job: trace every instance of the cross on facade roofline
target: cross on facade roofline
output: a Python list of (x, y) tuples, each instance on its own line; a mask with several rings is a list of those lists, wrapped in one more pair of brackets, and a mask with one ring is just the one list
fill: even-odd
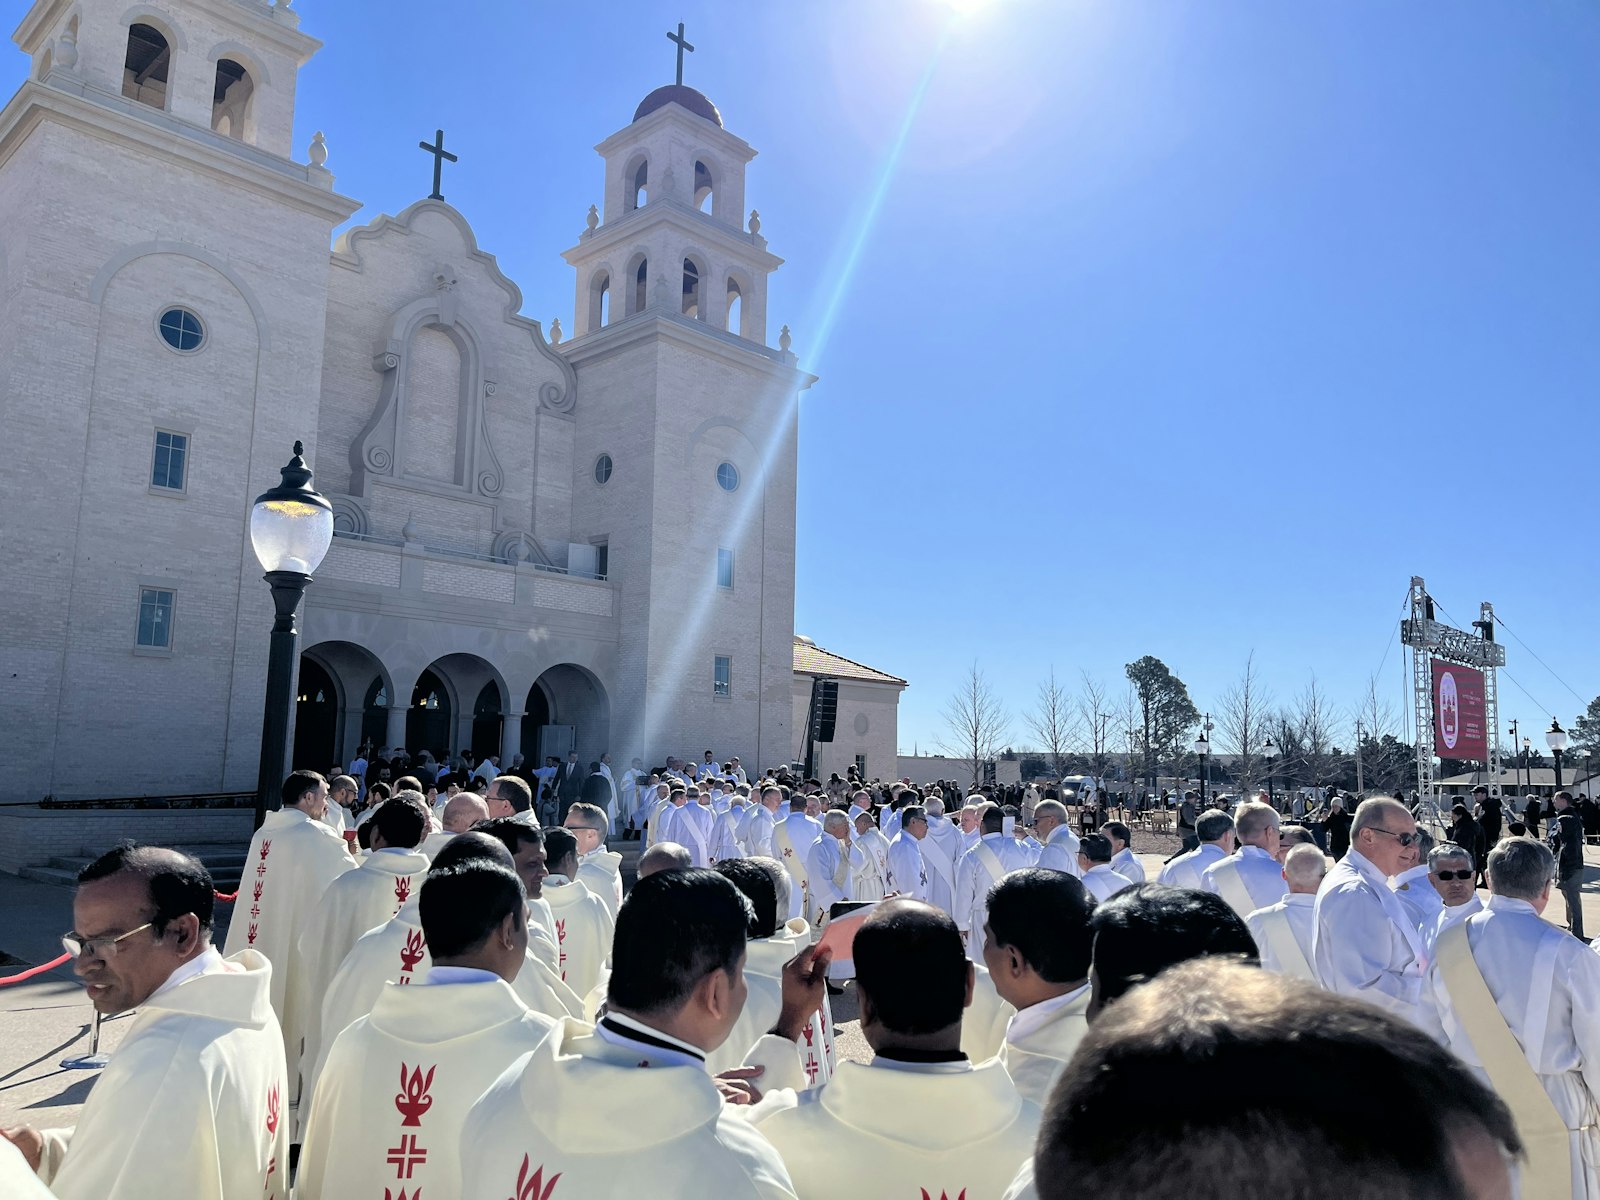
[(679, 21), (676, 33), (669, 31), (666, 36), (671, 41), (676, 43), (677, 49), (676, 72), (676, 84), (681, 87), (683, 83), (683, 68), (685, 52), (693, 52), (696, 48), (685, 39), (685, 24)]
[(418, 147), (434, 155), (433, 174), (433, 189), (429, 199), (442, 201), (441, 184), (442, 163), (445, 159), (453, 163), (459, 161), (458, 156), (445, 150), (443, 132), (440, 128), (436, 133), (436, 144), (430, 144), (425, 141), (420, 141)]

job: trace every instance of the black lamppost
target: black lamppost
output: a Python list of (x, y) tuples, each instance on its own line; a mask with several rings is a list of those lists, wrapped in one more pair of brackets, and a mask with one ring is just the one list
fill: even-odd
[(1553, 718), (1551, 728), (1545, 733), (1547, 744), (1552, 752), (1554, 763), (1554, 788), (1557, 792), (1562, 789), (1561, 765), (1561, 758), (1563, 751), (1567, 748), (1570, 739), (1566, 731), (1562, 729), (1557, 720)]
[(271, 634), (254, 827), (263, 825), (269, 799), (281, 789), (287, 756), (298, 639), (295, 616), (305, 590), (329, 548), (334, 530), (331, 504), (311, 487), (312, 473), (303, 460), (303, 444), (296, 441), (292, 460), (281, 471), (281, 483), (255, 500), (250, 517), (250, 539), (271, 592), (276, 614)]
[[(1509, 733), (1512, 740), (1512, 747), (1515, 754), (1518, 744), (1519, 728), (1517, 720), (1513, 719), (1509, 728)], [(1519, 763), (1518, 768), (1517, 784), (1519, 791), (1521, 788), (1521, 772)]]
[(1261, 753), (1267, 764), (1269, 791), (1269, 804), (1276, 810), (1274, 782), (1274, 761), (1280, 751), (1269, 735), (1264, 744)]
[(1207, 761), (1210, 751), (1210, 746), (1207, 734), (1210, 723), (1208, 718), (1203, 728), (1193, 745), (1194, 751), (1200, 758), (1201, 809), (1206, 808), (1208, 797), (1208, 784)]

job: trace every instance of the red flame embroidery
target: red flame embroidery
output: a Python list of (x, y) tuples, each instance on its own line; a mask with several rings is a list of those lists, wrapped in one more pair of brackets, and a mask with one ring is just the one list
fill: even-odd
[(404, 905), (408, 898), (411, 890), (412, 882), (410, 876), (401, 876), (396, 878), (395, 887), (395, 894), (397, 902), (397, 908)]
[(279, 1126), (280, 1116), (280, 1089), (275, 1083), (270, 1090), (267, 1097), (266, 1129), (269, 1135), (275, 1135)]
[(259, 852), (259, 857), (264, 863), (270, 852), (271, 841), (269, 839), (262, 842)]
[(814, 1031), (814, 1027), (809, 1024), (803, 1028), (803, 1037), (806, 1044), (809, 1047), (813, 1045)]
[(434, 1077), (436, 1067), (429, 1067), (424, 1078), (421, 1066), (412, 1069), (408, 1074), (406, 1065), (403, 1061), (400, 1068), (401, 1090), (395, 1097), (395, 1105), (403, 1118), (402, 1127), (420, 1126), (422, 1116), (431, 1108), (432, 1100), (429, 1094)]
[(248, 929), (247, 940), (247, 945), (253, 945), (257, 938), (258, 932), (258, 924), (255, 922), (251, 922)]
[(252, 897), (254, 901), (259, 902), (262, 897), (264, 886), (264, 881), (258, 880), (253, 887)]
[[(385, 1200), (407, 1200), (407, 1194), (404, 1188), (401, 1189), (397, 1197), (393, 1196), (390, 1189), (386, 1186), (385, 1191)], [(411, 1195), (410, 1200), (421, 1200), (422, 1194), (420, 1187)]]
[[(928, 1190), (924, 1188), (921, 1191), (921, 1200), (933, 1200)], [(963, 1188), (955, 1200), (966, 1200), (966, 1189)], [(942, 1189), (938, 1200), (949, 1200), (946, 1192)]]
[(405, 946), (401, 951), (401, 972), (410, 974), (425, 955), (425, 938), (421, 929), (408, 932)]
[(519, 1173), (514, 1194), (509, 1200), (549, 1200), (560, 1177), (560, 1173), (553, 1174), (547, 1184), (543, 1178), (544, 1168), (542, 1164), (529, 1175), (530, 1157), (525, 1153)]

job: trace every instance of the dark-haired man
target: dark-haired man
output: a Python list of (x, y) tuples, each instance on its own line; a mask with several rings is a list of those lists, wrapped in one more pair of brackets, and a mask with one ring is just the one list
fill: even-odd
[(553, 913), (544, 896), (544, 883), (549, 874), (548, 856), (542, 829), (531, 821), (532, 813), (504, 818), (493, 818), (475, 825), (474, 830), (498, 839), (512, 856), (514, 868), (524, 884), (529, 909), (530, 945), (535, 956), (541, 959), (559, 978), (559, 951)]
[[(1415, 1028), (1360, 1002), (1270, 973), (1208, 960), (1182, 964), (1118, 1002), (1091, 1029), (1058, 1085), (1046, 1111), (1035, 1158), (1007, 1195), (1008, 1200), (1073, 1200), (1086, 1196), (1120, 1200), (1280, 1200), (1284, 1197), (1360, 1197), (1364, 1200), (1506, 1200), (1512, 1195), (1507, 1163), (1522, 1147), (1506, 1107), (1458, 1059)], [(1127, 1135), (1130, 1112), (1138, 1112), (1141, 1137)]]
[(1121, 891), (1132, 886), (1132, 881), (1116, 872), (1112, 867), (1113, 847), (1111, 840), (1105, 834), (1092, 833), (1082, 836), (1079, 848), (1079, 860), (1082, 882), (1095, 899), (1102, 902)]
[(579, 869), (577, 843), (573, 834), (565, 828), (554, 827), (544, 831), (549, 873), (543, 882), (543, 898), (551, 912), (559, 951), (558, 972), (563, 982), (580, 996), (587, 996), (601, 980), (604, 966), (609, 955), (614, 921), (604, 901), (593, 893), (578, 877)]
[[(742, 971), (753, 910), (732, 882), (708, 870), (660, 871), (638, 882), (618, 912), (606, 1016), (593, 1028), (569, 1021), (534, 1052), (518, 1059), (475, 1105), (463, 1129), (463, 1200), (505, 1200), (506, 1195), (547, 1197), (560, 1181), (558, 1196), (713, 1196), (721, 1200), (765, 1200), (795, 1196), (782, 1163), (770, 1145), (728, 1106), (705, 1067), (706, 1055), (725, 1041), (742, 1012), (747, 990)], [(826, 961), (802, 952), (803, 984), (814, 1008), (821, 996)], [(619, 1138), (614, 1123), (617, 1112), (626, 1113), (626, 1136)], [(793, 1046), (775, 1048), (793, 1058)]]
[(998, 805), (988, 804), (981, 808), (978, 818), (979, 837), (958, 862), (956, 870), (956, 907), (952, 915), (966, 939), (969, 956), (976, 962), (983, 962), (984, 925), (987, 918), (987, 903), (990, 889), (1011, 871), (1033, 865), (1033, 854), (1023, 843), (1004, 833), (1005, 815)]
[[(289, 1036), (303, 1038), (304, 1053), (314, 1056), (319, 1052), (322, 1001), (343, 959), (364, 933), (389, 921), (412, 895), (428, 869), (430, 860), (418, 850), (429, 828), (429, 811), (420, 792), (400, 791), (373, 811), (370, 821), (372, 852), (355, 871), (345, 872), (329, 885), (300, 935), (291, 967), (292, 1010), (298, 1019)], [(297, 1055), (291, 1068), (291, 1080), (301, 1064)]]
[(271, 962), (270, 997), (280, 1024), (291, 1091), (286, 1099), (294, 1100), (305, 1014), (295, 1008), (298, 996), (290, 987), (298, 938), (318, 912), (318, 901), (334, 880), (357, 866), (341, 836), (321, 821), (330, 788), (322, 775), (312, 771), (295, 771), (285, 779), (280, 792), (281, 808), (269, 813), (251, 841), (223, 953), (230, 958), (247, 948), (259, 951)]
[(38, 1131), (24, 1126), (3, 1133), (62, 1200), (229, 1200), (236, 1196), (286, 1197), (288, 1168), (288, 1100), (281, 1034), (269, 1000), (269, 964), (261, 952), (248, 948), (225, 960), (212, 945), (213, 879), (198, 861), (174, 850), (123, 843), (82, 870), (73, 904), (74, 931), (62, 938), (95, 1009), (106, 1016), (138, 1009), (72, 1129)]
[(1258, 966), (1260, 953), (1243, 919), (1217, 894), (1188, 889), (1167, 887), (1159, 884), (1142, 884), (1123, 890), (1096, 908), (1089, 924), (1094, 938), (1091, 972), (1092, 995), (1086, 1016), (1092, 1022), (1110, 1004), (1179, 963), (1202, 957), (1223, 957)]
[[(974, 1065), (960, 1049), (962, 1020), (973, 991), (974, 969), (954, 920), (929, 904), (895, 898), (877, 907), (856, 932), (853, 948), (863, 1035), (876, 1056), (870, 1065), (843, 1061), (827, 1085), (802, 1094), (781, 1092), (770, 1095), (751, 1114), (758, 1128), (780, 1152), (802, 1200), (855, 1196), (966, 1195), (970, 1198), (998, 1196), (1032, 1147), (1040, 1116), (1038, 1107), (1021, 1096), (998, 1059)], [(927, 1118), (928, 1113), (960, 1113), (955, 1126)]]
[(1089, 975), (1093, 938), (1090, 922), (1095, 902), (1077, 878), (1051, 869), (1030, 868), (1011, 873), (991, 890), (984, 960), (999, 995), (1017, 1011), (1008, 1024), (1002, 1058), (1021, 1095), (1043, 1106), (1053, 1084), (1088, 1029), (1086, 1016), (1091, 996)]
[(1157, 882), (1169, 886), (1201, 888), (1202, 877), (1208, 868), (1226, 859), (1233, 851), (1235, 840), (1234, 818), (1221, 809), (1208, 809), (1193, 820), (1193, 833), (1198, 842), (1194, 849), (1185, 851), (1168, 861), (1159, 873)]
[(376, 1179), (413, 1195), (452, 1194), (460, 1175), (461, 1127), (472, 1105), (515, 1058), (537, 1048), (557, 1023), (527, 1009), (511, 986), (526, 962), (527, 916), (522, 882), (507, 864), (478, 856), (430, 870), (420, 888), (419, 915), (433, 962), (425, 978), (413, 986), (386, 984), (369, 1013), (338, 1034), (314, 1089), (296, 1181), (298, 1195), (329, 1198), (366, 1194)]

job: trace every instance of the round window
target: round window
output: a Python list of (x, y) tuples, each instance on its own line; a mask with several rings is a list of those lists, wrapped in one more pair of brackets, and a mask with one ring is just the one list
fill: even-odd
[(594, 466), (594, 478), (596, 483), (600, 485), (607, 483), (613, 473), (614, 465), (613, 460), (609, 454), (602, 454), (597, 459)]
[(186, 353), (194, 352), (202, 346), (205, 338), (204, 327), (198, 316), (186, 308), (174, 307), (163, 311), (158, 322), (158, 330), (164, 341), (175, 350)]
[(724, 461), (716, 468), (716, 480), (718, 484), (724, 491), (731, 492), (735, 491), (739, 485), (740, 477), (738, 470), (731, 462)]

